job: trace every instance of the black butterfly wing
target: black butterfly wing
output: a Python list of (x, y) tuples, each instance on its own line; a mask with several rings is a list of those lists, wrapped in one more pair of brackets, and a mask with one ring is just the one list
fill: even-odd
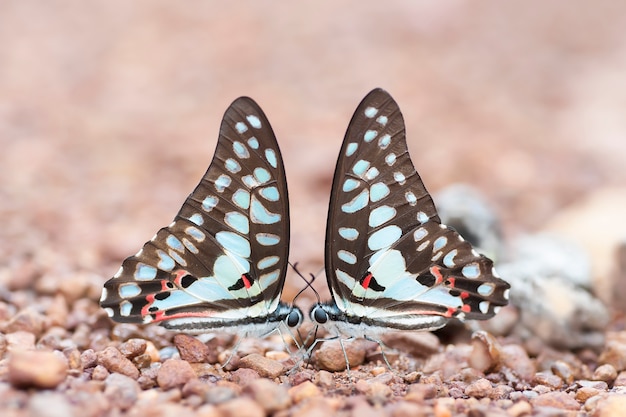
[(327, 224), (326, 265), (327, 279), (336, 307), (348, 316), (362, 318), (371, 324), (399, 328), (429, 328), (433, 322), (432, 316), (485, 319), (494, 315), (498, 307), (507, 304), (508, 284), (495, 275), (492, 261), (476, 252), (456, 231), (441, 224), (434, 203), (410, 160), (406, 141), (404, 119), (397, 104), (387, 92), (378, 88), (369, 93), (359, 105), (349, 125), (339, 156), (334, 176)]
[(160, 230), (137, 254), (126, 259), (117, 274), (105, 284), (100, 304), (114, 321), (140, 323), (160, 322), (168, 328), (195, 331), (267, 322), (277, 311), (286, 273), (289, 245), (289, 213), (287, 187), (282, 158), (273, 130), (259, 106), (251, 98), (243, 97), (234, 101), (224, 114), (213, 160), (197, 187), (186, 200), (173, 222)]

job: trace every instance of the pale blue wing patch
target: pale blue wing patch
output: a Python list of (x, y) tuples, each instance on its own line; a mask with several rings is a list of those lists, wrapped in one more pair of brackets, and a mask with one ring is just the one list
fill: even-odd
[(359, 187), (360, 182), (356, 180), (351, 178), (347, 178), (344, 182), (342, 189), (345, 192), (349, 192), (354, 190)]
[(242, 159), (246, 159), (250, 157), (250, 154), (248, 150), (243, 143), (239, 142), (240, 141), (237, 141), (233, 142), (233, 150), (238, 158)]
[(353, 143), (349, 143), (346, 149), (346, 156), (350, 157), (351, 156), (355, 153), (358, 148), (358, 143), (352, 142)]
[(156, 252), (160, 260), (157, 265), (158, 268), (165, 271), (170, 272), (174, 269), (175, 265), (175, 263), (173, 259), (167, 254), (163, 251), (159, 249), (158, 248)]
[(220, 193), (224, 191), (231, 184), (232, 180), (228, 175), (222, 174), (215, 181), (215, 186), (216, 190)]
[(248, 115), (246, 118), (252, 127), (256, 129), (260, 129), (262, 127), (260, 119), (257, 116), (253, 115)]
[(392, 245), (399, 240), (402, 234), (402, 229), (395, 225), (389, 225), (371, 234), (368, 239), (368, 248), (373, 251), (376, 251), (383, 248), (388, 247)]
[(372, 202), (377, 202), (387, 197), (390, 193), (389, 187), (385, 183), (381, 182), (378, 182), (371, 185), (370, 190), (370, 198)]
[(238, 232), (245, 235), (249, 234), (249, 222), (247, 216), (244, 215), (238, 212), (229, 212), (224, 215), (224, 220), (226, 224)]
[(256, 233), (255, 237), (258, 243), (264, 246), (272, 246), (277, 245), (280, 241), (280, 237), (277, 235), (269, 233)]
[(239, 189), (233, 193), (232, 200), (239, 208), (246, 210), (250, 207), (250, 194), (247, 190)]
[(364, 190), (356, 196), (349, 202), (342, 205), (341, 208), (344, 213), (350, 213), (348, 214), (354, 213), (368, 206), (369, 198), (369, 190)]
[(277, 188), (273, 186), (269, 186), (271, 187), (266, 187), (260, 190), (260, 195), (266, 199), (266, 200), (274, 202), (279, 201), (279, 193)]
[(251, 197), (250, 219), (253, 223), (260, 224), (274, 224), (280, 221), (282, 216), (280, 214), (271, 212), (254, 196)]
[(338, 231), (341, 237), (347, 240), (352, 241), (356, 240), (358, 238), (359, 234), (358, 230), (354, 228), (343, 227), (339, 227)]
[(368, 225), (372, 228), (376, 228), (391, 220), (395, 217), (397, 212), (395, 208), (387, 205), (383, 205), (374, 209), (370, 212)]
[(362, 176), (370, 166), (370, 162), (363, 160), (358, 160), (354, 165), (352, 169), (353, 173), (358, 176)]
[(157, 273), (157, 269), (155, 267), (141, 263), (137, 263), (136, 270), (135, 275), (134, 273), (134, 278), (139, 281), (147, 281), (152, 280), (156, 277)]
[(213, 208), (217, 206), (218, 200), (218, 198), (214, 196), (208, 196), (206, 197), (205, 197), (202, 203), (202, 207), (206, 212), (210, 212)]
[(250, 257), (251, 249), (249, 241), (245, 238), (236, 233), (227, 231), (221, 231), (216, 233), (215, 237), (218, 242), (223, 248), (240, 256), (244, 258)]
[(270, 165), (274, 168), (277, 168), (277, 160), (276, 153), (271, 149), (266, 149), (265, 151), (265, 155), (266, 159)]

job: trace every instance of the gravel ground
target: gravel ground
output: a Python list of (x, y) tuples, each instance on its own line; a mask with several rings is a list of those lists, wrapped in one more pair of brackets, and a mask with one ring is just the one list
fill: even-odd
[[(591, 3), (560, 0), (538, 8), (523, 1), (433, 4), (393, 1), (356, 4), (206, 1), (191, 8), (164, 0), (136, 2), (59, 0), (0, 3), (0, 219), (0, 414), (4, 416), (330, 416), (623, 416), (626, 409), (626, 229), (622, 218), (626, 204), (626, 126), (623, 109), (626, 102), (626, 10), (623, 2), (608, 0)], [(325, 343), (305, 362), (292, 343), (287, 353), (282, 338), (246, 339), (233, 351), (234, 339), (221, 335), (199, 339), (153, 327), (113, 324), (97, 304), (104, 281), (161, 226), (168, 224), (209, 163), (223, 110), (239, 95), (250, 95), (263, 107), (274, 127), (285, 159), (292, 215), (291, 257), (302, 271), (317, 273), (323, 265), (324, 223), (335, 156), (353, 110), (365, 93), (378, 85), (390, 91), (404, 110), (412, 159), (449, 222), (475, 236), (481, 249), (495, 257), (501, 275), (512, 284), (511, 304), (490, 322), (451, 325), (436, 333), (386, 334), (386, 368), (378, 344), (365, 341), (346, 342), (350, 373), (337, 342)], [(290, 271), (283, 296), (289, 302), (302, 287), (302, 281)], [(315, 299), (307, 291), (298, 301), (304, 311)], [(314, 283), (323, 298), (328, 293), (322, 275)], [(445, 186), (462, 182), (473, 186), (450, 192)]]

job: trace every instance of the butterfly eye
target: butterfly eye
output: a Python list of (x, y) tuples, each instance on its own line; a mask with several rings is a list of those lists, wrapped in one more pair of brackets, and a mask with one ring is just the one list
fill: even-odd
[(327, 313), (320, 305), (316, 305), (313, 309), (311, 313), (311, 316), (313, 320), (319, 324), (323, 324), (327, 322), (328, 318), (328, 314)]
[(296, 327), (302, 322), (303, 318), (301, 311), (295, 308), (290, 311), (290, 312), (287, 317), (286, 322), (287, 325), (292, 328)]

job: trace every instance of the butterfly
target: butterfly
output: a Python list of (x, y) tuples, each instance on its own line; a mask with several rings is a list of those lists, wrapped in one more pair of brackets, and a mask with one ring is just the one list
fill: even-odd
[(241, 97), (234, 101), (224, 114), (213, 160), (197, 187), (185, 201), (172, 223), (162, 229), (136, 254), (125, 259), (117, 273), (105, 283), (99, 304), (114, 321), (125, 323), (159, 323), (165, 328), (192, 333), (220, 331), (244, 337), (263, 336), (280, 329), (284, 324), (293, 329), (302, 322), (303, 314), (298, 308), (279, 301), (287, 271), (289, 247), (289, 215), (287, 185), (282, 158), (273, 130), (261, 108), (251, 98)]
[(483, 320), (493, 317), (500, 307), (508, 303), (509, 284), (498, 277), (490, 259), (478, 253), (453, 229), (442, 224), (433, 201), (410, 159), (406, 140), (404, 120), (398, 105), (386, 91), (376, 88), (361, 101), (350, 122), (339, 154), (333, 181), (326, 229), (325, 270), (332, 300), (314, 304), (309, 313), (311, 320), (336, 337), (374, 339), (391, 330), (434, 330), (442, 327), (453, 318)]

